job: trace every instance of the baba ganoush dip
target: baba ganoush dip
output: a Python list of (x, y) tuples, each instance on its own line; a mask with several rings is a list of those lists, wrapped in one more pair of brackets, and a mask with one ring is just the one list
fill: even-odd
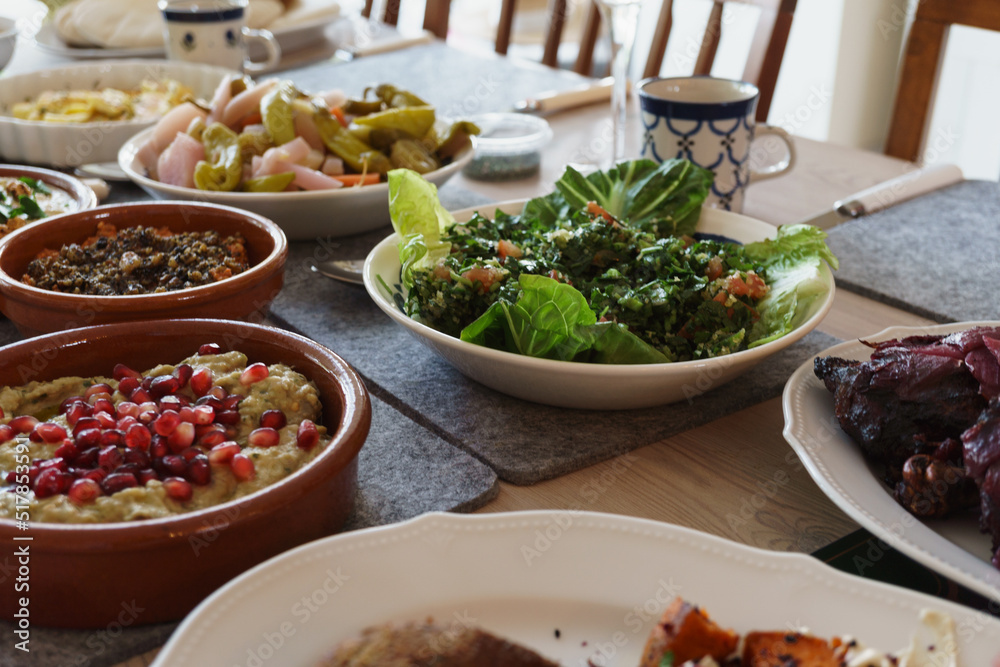
[(0, 453), (0, 517), (59, 523), (104, 523), (167, 517), (223, 503), (247, 495), (285, 478), (317, 456), (330, 441), (320, 424), (321, 404), (315, 384), (289, 366), (252, 363), (240, 352), (219, 353), (218, 347), (210, 344), (176, 366), (162, 365), (140, 374), (119, 364), (110, 378), (69, 377), (1, 389)]

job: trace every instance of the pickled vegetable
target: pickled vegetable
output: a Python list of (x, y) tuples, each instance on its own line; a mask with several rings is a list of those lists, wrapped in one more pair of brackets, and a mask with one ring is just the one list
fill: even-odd
[(233, 191), (239, 185), (243, 170), (238, 135), (223, 124), (216, 122), (207, 127), (203, 133), (202, 140), (208, 160), (198, 162), (195, 168), (194, 178), (197, 189), (215, 191)]
[(284, 81), (264, 95), (261, 101), (260, 110), (262, 121), (275, 145), (281, 145), (291, 141), (296, 137), (295, 132), (293, 114), (293, 103), (300, 94), (290, 81)]
[(413, 139), (401, 139), (392, 144), (390, 158), (394, 167), (410, 169), (422, 175), (438, 169), (441, 165), (432, 152), (424, 143)]
[(353, 119), (355, 123), (362, 126), (369, 126), (373, 128), (381, 128), (401, 130), (413, 137), (422, 137), (433, 128), (435, 120), (435, 109), (430, 106), (394, 108)]
[(384, 174), (394, 167), (387, 156), (354, 136), (337, 121), (327, 114), (317, 112), (316, 124), (326, 148), (339, 157), (353, 170), (357, 172), (375, 173)]
[(279, 174), (252, 178), (245, 181), (242, 189), (247, 192), (280, 192), (285, 190), (295, 179), (295, 172), (287, 172)]

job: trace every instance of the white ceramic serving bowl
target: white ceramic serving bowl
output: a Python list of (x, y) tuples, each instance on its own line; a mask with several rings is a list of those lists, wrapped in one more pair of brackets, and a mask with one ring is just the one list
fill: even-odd
[(21, 120), (12, 117), (12, 108), (15, 103), (33, 99), (45, 91), (79, 89), (98, 90), (109, 87), (134, 89), (145, 79), (174, 79), (190, 87), (198, 98), (210, 99), (216, 87), (223, 78), (236, 73), (228, 69), (198, 64), (155, 60), (107, 60), (96, 62), (70, 65), (0, 78), (0, 157), (10, 162), (62, 167), (73, 167), (87, 163), (115, 161), (122, 145), (131, 137), (154, 122), (136, 120), (81, 123), (60, 123)]
[[(411, 319), (398, 308), (382, 286), (381, 281), (398, 289), (401, 268), (397, 248), (398, 236), (394, 233), (378, 244), (367, 257), (363, 269), (364, 284), (370, 296), (383, 311), (465, 375), (500, 392), (522, 399), (554, 406), (585, 409), (630, 409), (656, 406), (694, 398), (741, 375), (766, 358), (796, 342), (817, 326), (833, 304), (834, 281), (830, 268), (823, 264), (823, 276), (828, 284), (827, 295), (814, 301), (804, 322), (786, 336), (755, 348), (711, 359), (660, 364), (614, 365), (570, 362), (529, 357), (464, 342)], [(704, 208), (697, 228), (698, 232), (721, 235), (742, 243), (758, 241), (775, 236), (777, 227), (756, 219), (712, 208)], [(515, 201), (474, 209), (464, 209), (453, 214), (458, 221), (468, 220), (477, 209), (489, 216), (495, 208), (510, 213), (519, 213), (525, 202)]]
[[(390, 224), (387, 183), (330, 190), (268, 193), (226, 192), (211, 192), (162, 183), (148, 176), (147, 166), (139, 159), (139, 151), (153, 132), (149, 129), (141, 132), (127, 141), (118, 154), (119, 166), (131, 180), (156, 199), (185, 199), (227, 205), (245, 209), (271, 219), (282, 228), (289, 240), (312, 240), (322, 237), (340, 237), (373, 230)], [(430, 182), (440, 187), (464, 166), (472, 158), (474, 150), (469, 146), (449, 164), (423, 176)]]
[(0, 16), (0, 70), (3, 70), (10, 60), (14, 52), (17, 40), (18, 32), (15, 20), (11, 18)]

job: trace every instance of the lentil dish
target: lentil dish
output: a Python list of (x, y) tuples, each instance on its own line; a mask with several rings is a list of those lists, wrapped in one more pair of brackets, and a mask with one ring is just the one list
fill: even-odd
[(250, 269), (245, 240), (240, 234), (224, 236), (216, 231), (175, 233), (166, 228), (131, 227), (120, 230), (108, 223), (99, 223), (96, 235), (79, 244), (64, 245), (60, 250), (44, 250), (29, 264), (21, 282), (31, 286), (63, 293), (109, 296), (158, 293), (189, 288), (220, 281)]

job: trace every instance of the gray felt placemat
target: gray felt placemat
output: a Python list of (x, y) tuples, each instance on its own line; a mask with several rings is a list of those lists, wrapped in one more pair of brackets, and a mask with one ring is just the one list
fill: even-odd
[[(373, 417), (369, 436), (359, 455), (358, 488), (355, 509), (343, 528), (349, 530), (397, 522), (431, 511), (473, 511), (492, 499), (498, 491), (497, 477), (490, 468), (413, 421), (374, 395), (372, 399)], [(13, 640), (0, 643), (0, 665), (35, 665), (47, 667), (78, 665), (101, 667), (114, 664), (162, 645), (177, 625), (173, 623), (127, 627), (112, 626), (98, 631), (68, 630), (32, 627), (28, 655), (15, 649)], [(0, 321), (0, 345), (20, 340), (20, 336), (8, 319)], [(0, 585), (9, 585), (14, 564), (8, 550), (3, 549), (4, 562), (0, 563)], [(14, 637), (12, 624), (0, 622), (0, 631), (7, 637)], [(336, 351), (336, 341), (327, 340), (326, 344)]]
[(362, 256), (385, 235), (375, 232), (338, 240), (338, 247), (309, 243), (292, 243), (283, 290), (272, 306), (272, 316), (314, 340), (331, 345), (363, 376), (370, 389), (419, 423), (490, 465), (503, 481), (525, 485), (557, 477), (654, 442), (779, 395), (789, 375), (805, 360), (839, 340), (816, 331), (740, 378), (687, 402), (647, 409), (623, 411), (588, 411), (549, 407), (506, 396), (466, 378), (380, 311), (361, 286), (346, 285), (320, 276), (308, 269), (314, 258)]
[(985, 181), (966, 181), (838, 226), (829, 231), (828, 243), (841, 263), (836, 276), (837, 286), (939, 322), (997, 319), (1000, 315), (1000, 291), (991, 288), (991, 282), (1000, 272), (1000, 183)]

